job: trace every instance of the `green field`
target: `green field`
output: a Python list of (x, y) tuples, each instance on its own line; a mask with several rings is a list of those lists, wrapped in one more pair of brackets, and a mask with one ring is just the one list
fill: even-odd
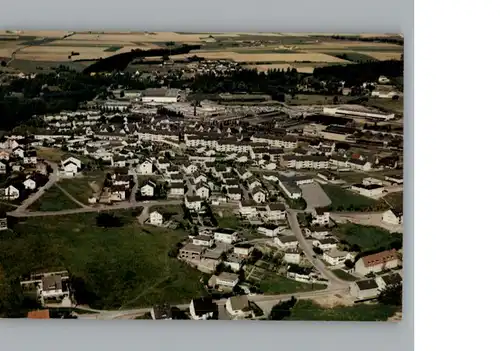
[(29, 210), (34, 211), (58, 211), (68, 209), (75, 209), (81, 207), (73, 201), (56, 186), (52, 186), (52, 187), (45, 191), (45, 193), (36, 201), (32, 205), (28, 207)]
[(330, 199), (331, 200), (330, 209), (333, 211), (370, 211), (375, 210), (376, 205), (377, 201), (341, 188), (340, 186), (327, 184), (325, 185), (321, 185), (323, 189)]
[(337, 269), (332, 271), (338, 278), (347, 281), (355, 281), (359, 279), (341, 269)]
[(364, 51), (383, 52), (403, 52), (403, 46), (390, 46), (384, 47), (386, 46), (375, 45), (377, 46), (359, 46), (347, 47), (345, 48), (350, 50), (357, 51)]
[(268, 272), (264, 277), (258, 284), (263, 293), (272, 295), (277, 294), (281, 294), (301, 292), (326, 289), (326, 285), (320, 284), (311, 284), (299, 282), (294, 280), (283, 277), (273, 273)]
[(401, 209), (403, 208), (403, 193), (402, 191), (400, 192), (395, 192), (388, 194), (382, 198), (386, 201), (394, 208)]
[(366, 226), (349, 223), (347, 224), (339, 224), (337, 234), (341, 240), (345, 240), (351, 247), (357, 245), (361, 252), (368, 251), (381, 251), (393, 248), (395, 245), (397, 248), (402, 241), (402, 235), (399, 233), (391, 233), (388, 231), (379, 227), (371, 226)]
[(367, 102), (361, 102), (361, 104), (365, 106), (374, 107), (384, 111), (391, 112), (398, 114), (404, 114), (404, 98), (401, 97), (397, 100), (388, 99), (380, 98), (369, 98)]
[(181, 231), (169, 231), (158, 228), (143, 229), (135, 220), (136, 212), (128, 211), (116, 211), (115, 214), (121, 218), (123, 226), (107, 228), (96, 226), (96, 213), (44, 217), (42, 221), (38, 218), (31, 218), (15, 225), (13, 229), (16, 234), (2, 237), (0, 241), (0, 261), (6, 275), (10, 278), (15, 278), (28, 273), (50, 267), (66, 267), (72, 276), (79, 300), (82, 304), (87, 303), (93, 308), (104, 309), (114, 309), (122, 307), (149, 306), (156, 303), (170, 303), (187, 302), (193, 297), (202, 295), (204, 290), (200, 280), (203, 274), (167, 254), (187, 234)]
[(94, 181), (101, 187), (104, 181), (104, 177), (99, 177), (86, 177), (80, 178), (64, 179), (59, 182), (59, 185), (76, 199), (84, 204), (88, 204), (88, 198), (93, 195), (93, 191), (90, 185), (91, 182)]
[(233, 214), (224, 213), (223, 217), (216, 215), (217, 223), (218, 221), (218, 226), (222, 228), (228, 228), (235, 229), (240, 227), (240, 219), (236, 216)]
[(398, 311), (398, 307), (379, 304), (360, 304), (352, 306), (348, 306), (329, 308), (324, 308), (316, 304), (310, 300), (299, 300), (291, 310), (291, 316), (286, 319), (292, 320), (303, 320), (326, 321), (386, 321)]

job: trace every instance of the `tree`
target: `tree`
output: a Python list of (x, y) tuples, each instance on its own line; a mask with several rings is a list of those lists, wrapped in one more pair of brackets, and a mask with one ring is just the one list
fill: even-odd
[(386, 305), (401, 306), (402, 306), (402, 286), (401, 282), (396, 284), (392, 284), (385, 287), (381, 292), (378, 298), (379, 302)]
[(1, 64), (2, 67), (6, 67), (7, 63), (6, 61), (2, 60), (0, 64)]
[(274, 306), (273, 307), (271, 311), (269, 316), (269, 320), (282, 320), (291, 315), (291, 310), (295, 305), (297, 300), (293, 295), (290, 300), (285, 301), (281, 302)]
[(354, 268), (354, 262), (352, 260), (348, 259), (344, 261), (344, 266), (345, 264), (346, 268), (350, 269)]

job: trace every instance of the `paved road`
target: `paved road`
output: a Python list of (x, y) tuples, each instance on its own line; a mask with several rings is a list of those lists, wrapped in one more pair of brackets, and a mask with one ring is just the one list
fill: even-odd
[(298, 223), (296, 211), (289, 209), (287, 211), (287, 218), (291, 228), (297, 239), (306, 257), (313, 265), (329, 282), (331, 288), (341, 289), (347, 287), (348, 283), (336, 277), (331, 271), (327, 269), (325, 265), (321, 260), (314, 258), (315, 255), (311, 245), (307, 241), (302, 232)]
[[(347, 289), (345, 288), (336, 289), (328, 288), (328, 289), (290, 294), (270, 295), (261, 295), (247, 296), (249, 300), (257, 303), (259, 302), (278, 303), (284, 300), (290, 299), (292, 296), (300, 300), (303, 299), (309, 299), (327, 297), (337, 294), (347, 294)], [(86, 307), (77, 306), (78, 309), (85, 310), (91, 312), (95, 312), (95, 314), (83, 314), (78, 318), (87, 319), (100, 319), (107, 320), (114, 319), (133, 318), (144, 314), (150, 311), (152, 307), (144, 308), (140, 308), (124, 310), (98, 310)], [(227, 299), (221, 299), (214, 301), (218, 306), (223, 306), (227, 301)], [(189, 308), (189, 304), (179, 304), (173, 306), (183, 309)]]
[(30, 206), (40, 198), (45, 192), (47, 190), (55, 184), (59, 179), (58, 172), (58, 168), (57, 164), (52, 162), (48, 162), (54, 171), (49, 175), (49, 179), (47, 183), (43, 186), (38, 189), (37, 192), (28, 197), (14, 212), (17, 213), (21, 213), (25, 211)]
[(81, 213), (85, 213), (105, 211), (109, 210), (126, 209), (148, 206), (161, 205), (175, 205), (182, 204), (182, 200), (176, 199), (167, 200), (147, 201), (132, 203), (118, 203), (114, 205), (99, 205), (95, 207), (72, 209), (65, 210), (59, 211), (49, 211), (43, 212), (39, 211), (31, 212), (15, 210), (7, 214), (14, 217), (37, 217), (50, 216), (67, 215)]

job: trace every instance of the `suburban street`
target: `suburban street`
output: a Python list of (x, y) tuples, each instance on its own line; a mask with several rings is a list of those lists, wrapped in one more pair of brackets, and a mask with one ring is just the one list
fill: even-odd
[(287, 218), (291, 228), (297, 239), (306, 257), (321, 274), (329, 281), (331, 289), (340, 289), (348, 287), (348, 283), (338, 278), (329, 270), (326, 267), (322, 261), (318, 259), (314, 258), (314, 252), (311, 245), (308, 243), (301, 230), (297, 218), (297, 214), (295, 210), (289, 209), (287, 211)]
[[(299, 300), (304, 299), (322, 298), (331, 296), (335, 294), (345, 294), (348, 290), (345, 288), (337, 288), (335, 289), (330, 288), (321, 290), (291, 294), (269, 295), (255, 295), (251, 296), (247, 295), (249, 301), (252, 301), (257, 303), (262, 302), (276, 304), (284, 300), (289, 300), (292, 296)], [(132, 319), (142, 315), (150, 311), (152, 307), (146, 308), (142, 308), (122, 310), (99, 310), (86, 307), (76, 306), (79, 309), (97, 313), (93, 314), (81, 314), (78, 318), (85, 319), (97, 319), (101, 320), (124, 319)], [(227, 302), (227, 298), (214, 301), (219, 306), (223, 305)], [(183, 309), (188, 309), (190, 304), (179, 304), (173, 306)]]
[(58, 166), (56, 163), (47, 161), (51, 168), (52, 166), (53, 172), (49, 176), (48, 182), (43, 186), (38, 189), (36, 193), (33, 194), (29, 197), (14, 211), (9, 214), (15, 216), (14, 212), (15, 213), (22, 213), (26, 211), (28, 207), (32, 205), (35, 202), (44, 194), (46, 190), (50, 188), (59, 180), (58, 171)]

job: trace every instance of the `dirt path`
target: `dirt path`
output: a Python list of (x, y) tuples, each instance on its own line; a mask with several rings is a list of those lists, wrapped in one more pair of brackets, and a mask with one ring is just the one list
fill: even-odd
[(68, 198), (81, 207), (86, 208), (90, 207), (82, 203), (75, 198), (68, 192), (64, 189), (58, 184), (56, 182), (55, 186), (63, 192)]

